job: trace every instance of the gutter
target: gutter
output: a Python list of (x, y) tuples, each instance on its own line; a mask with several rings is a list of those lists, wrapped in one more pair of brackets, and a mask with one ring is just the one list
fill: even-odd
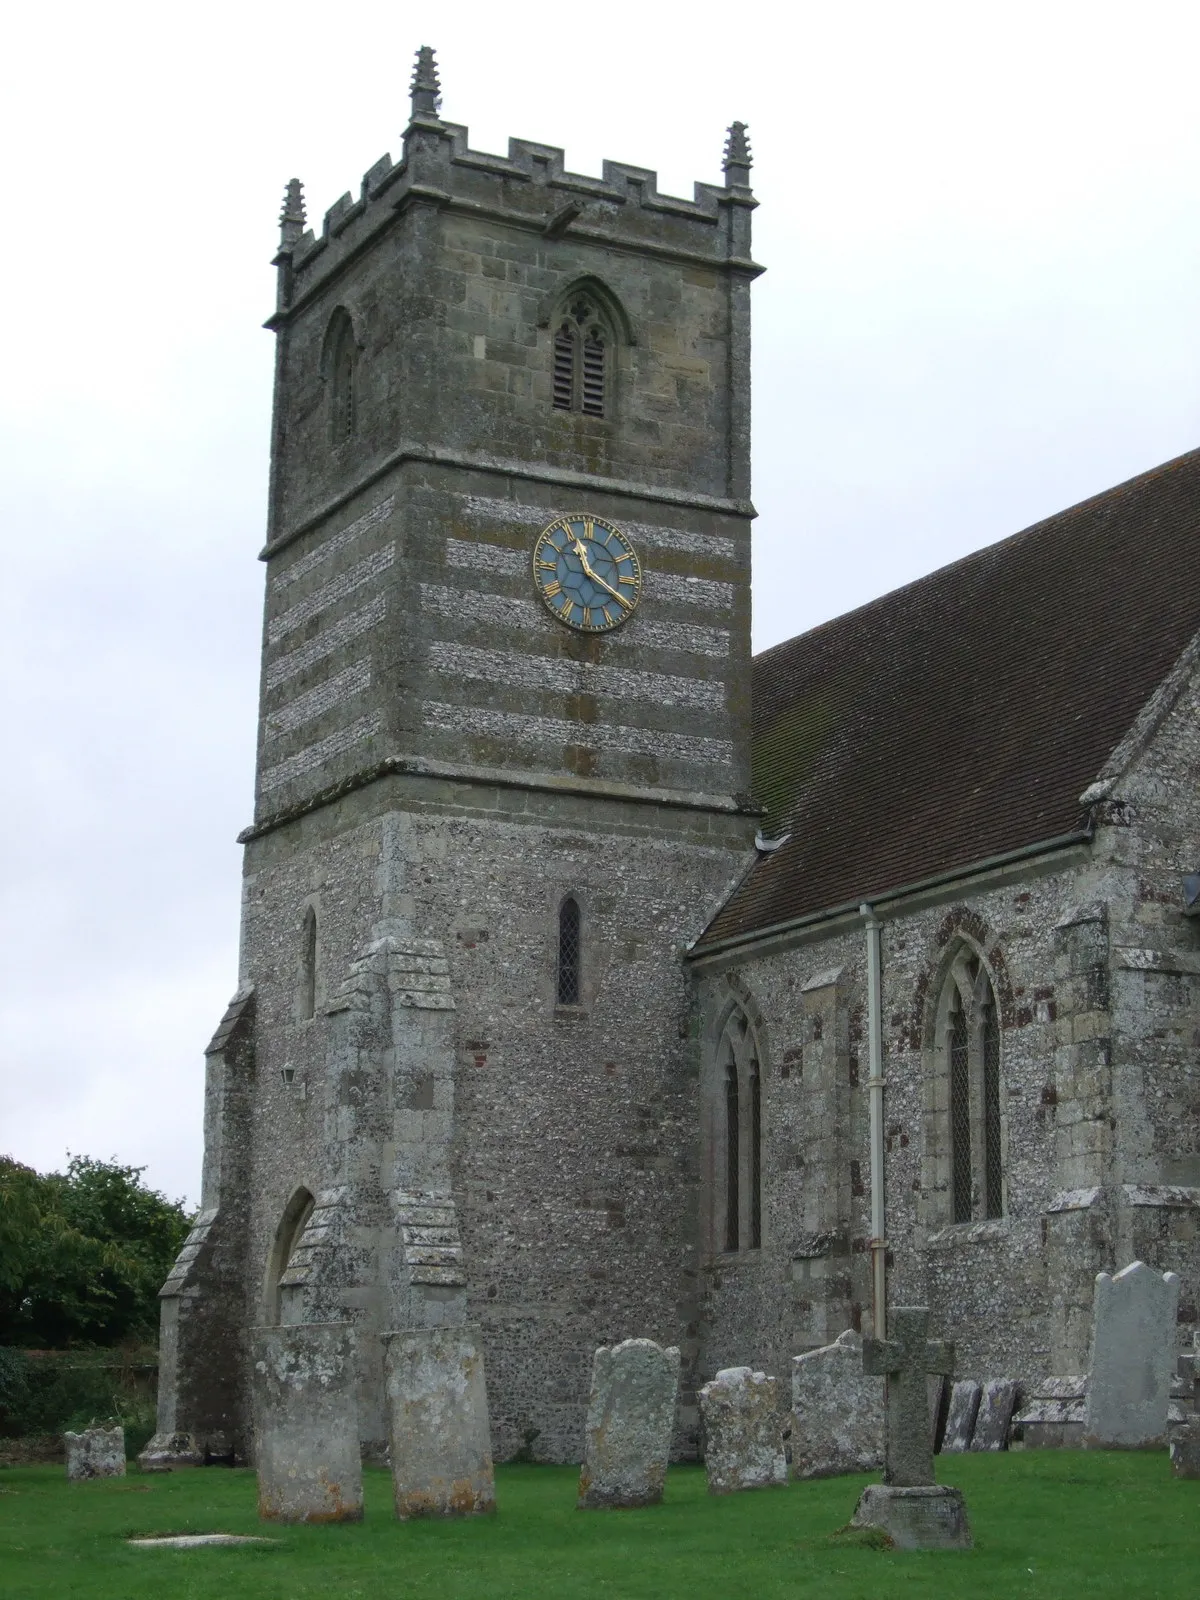
[[(1084, 827), (945, 871), (914, 882), (878, 893), (870, 902), (873, 910), (884, 904), (916, 895), (940, 886), (1071, 846), (1090, 843), (1095, 828), (1090, 820)], [(840, 904), (705, 944), (699, 943), (687, 951), (687, 959), (695, 961), (740, 947), (749, 946), (834, 919), (858, 914), (864, 902), (856, 898)]]

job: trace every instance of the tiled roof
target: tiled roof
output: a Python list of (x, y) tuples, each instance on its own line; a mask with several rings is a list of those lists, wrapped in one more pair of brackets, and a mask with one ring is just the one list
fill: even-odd
[(784, 848), (762, 857), (697, 942), (698, 951), (719, 940), (861, 900), (1070, 832), (1084, 824), (1079, 798), (1200, 626), (1200, 451), (1192, 452), (759, 655), (753, 665), (753, 742), (756, 795), (768, 812), (764, 834), (792, 833)]

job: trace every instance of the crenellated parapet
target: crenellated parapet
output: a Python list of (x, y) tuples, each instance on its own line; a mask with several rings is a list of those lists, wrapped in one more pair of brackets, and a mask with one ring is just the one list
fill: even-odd
[(728, 130), (724, 156), (725, 185), (696, 182), (691, 200), (660, 193), (655, 170), (604, 160), (600, 178), (568, 171), (563, 149), (513, 137), (504, 156), (471, 149), (468, 127), (439, 118), (440, 87), (433, 50), (421, 47), (412, 83), (412, 109), (399, 161), (386, 152), (362, 177), (357, 196), (347, 190), (325, 213), (320, 233), (304, 228), (300, 185), (295, 179), (288, 185), (277, 264), (280, 270), (279, 310), (273, 324), (326, 284), (402, 212), (418, 203), (471, 214), (557, 239), (567, 234), (611, 247), (626, 243), (635, 250), (758, 275), (750, 255), (750, 213), (757, 204), (749, 187), (751, 161), (744, 123), (734, 122)]

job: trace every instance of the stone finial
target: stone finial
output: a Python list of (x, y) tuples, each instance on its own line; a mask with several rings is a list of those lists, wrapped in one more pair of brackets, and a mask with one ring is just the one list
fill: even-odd
[(303, 185), (299, 179), (293, 178), (287, 184), (280, 219), (281, 234), (280, 243), (280, 250), (290, 250), (298, 243), (303, 233), (306, 221), (306, 212), (303, 193)]
[(752, 162), (746, 124), (736, 120), (729, 127), (725, 146), (723, 164), (725, 175), (726, 187), (748, 187)]
[(420, 116), (437, 117), (441, 99), (439, 79), (434, 51), (430, 46), (422, 46), (418, 51), (411, 86), (411, 98), (412, 114), (414, 118)]

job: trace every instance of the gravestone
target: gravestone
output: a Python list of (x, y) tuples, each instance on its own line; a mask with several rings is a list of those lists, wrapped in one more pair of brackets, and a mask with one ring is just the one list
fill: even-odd
[(705, 1439), (704, 1459), (709, 1493), (723, 1493), (787, 1483), (788, 1474), (778, 1402), (776, 1379), (744, 1366), (720, 1370), (699, 1392)]
[(947, 1418), (941, 1446), (942, 1453), (966, 1452), (970, 1446), (980, 1404), (981, 1384), (972, 1380), (959, 1380), (953, 1384)]
[(386, 1396), (388, 1401), (389, 1441), (395, 1513), (400, 1520), (432, 1516), (468, 1516), (495, 1511), (495, 1488), (483, 1360), (476, 1328), (461, 1326), (398, 1331), (384, 1335)]
[(890, 1316), (891, 1336), (863, 1341), (863, 1364), (865, 1372), (885, 1377), (885, 1482), (867, 1486), (860, 1498), (850, 1525), (882, 1529), (898, 1549), (968, 1549), (973, 1544), (961, 1490), (934, 1483), (927, 1373), (952, 1374), (954, 1346), (927, 1339), (929, 1312), (927, 1307), (896, 1307)]
[(354, 1521), (362, 1518), (362, 1483), (357, 1400), (358, 1374), (354, 1331), (348, 1322), (267, 1327), (251, 1330), (253, 1358), (251, 1380), (260, 1518), (287, 1523)]
[(1091, 1356), (1084, 1435), (1084, 1448), (1159, 1448), (1166, 1443), (1172, 1372), (1175, 1365), (1176, 1319), (1180, 1282), (1176, 1273), (1160, 1273), (1140, 1262), (1134, 1262), (1113, 1277), (1101, 1272), (1096, 1279)]
[(680, 1353), (677, 1347), (663, 1348), (650, 1339), (638, 1338), (596, 1350), (586, 1424), (585, 1457), (580, 1473), (578, 1505), (581, 1509), (630, 1507), (657, 1504), (662, 1498), (678, 1393)]
[(848, 1329), (832, 1344), (792, 1358), (792, 1475), (800, 1480), (877, 1469), (883, 1461), (883, 1419), (884, 1379), (864, 1373), (861, 1335)]
[(1013, 1429), (1019, 1429), (1025, 1449), (1069, 1447), (1076, 1448), (1082, 1444), (1086, 1407), (1087, 1375), (1058, 1375), (1034, 1381), (1025, 1396), (1020, 1410), (1013, 1419)]
[(1008, 1379), (988, 1380), (983, 1387), (970, 1446), (971, 1451), (1000, 1451), (1006, 1449), (1018, 1390), (1018, 1382)]
[(1172, 1471), (1175, 1477), (1187, 1479), (1200, 1479), (1200, 1417), (1192, 1416), (1183, 1423), (1171, 1429), (1169, 1443), (1169, 1452)]
[(66, 1475), (69, 1482), (85, 1481), (95, 1478), (120, 1477), (126, 1474), (124, 1427), (118, 1424), (110, 1427), (93, 1427), (78, 1433), (66, 1432), (64, 1436), (66, 1451)]

